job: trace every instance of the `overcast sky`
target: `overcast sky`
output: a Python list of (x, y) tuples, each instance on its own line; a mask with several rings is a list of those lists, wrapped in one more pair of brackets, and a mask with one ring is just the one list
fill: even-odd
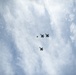
[[(0, 0), (0, 75), (76, 75), (76, 0)], [(45, 35), (44, 36), (44, 38), (41, 38), (41, 34)], [(40, 47), (43, 48), (43, 51), (40, 51)], [(44, 34), (49, 34), (49, 37), (45, 37), (47, 36)]]

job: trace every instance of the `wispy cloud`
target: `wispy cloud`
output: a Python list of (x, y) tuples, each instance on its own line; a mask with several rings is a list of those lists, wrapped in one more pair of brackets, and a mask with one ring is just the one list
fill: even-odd
[(0, 74), (3, 75), (14, 75), (13, 69), (11, 64), (12, 58), (11, 54), (8, 47), (5, 42), (1, 41), (0, 42)]
[[(4, 18), (6, 25), (5, 23), (7, 33), (10, 35), (11, 35), (13, 42), (16, 48), (15, 50), (13, 49), (15, 52), (16, 50), (17, 56), (15, 56), (16, 59), (12, 58), (14, 57), (14, 52), (12, 55), (11, 52), (11, 47), (7, 45), (9, 44), (6, 42), (5, 41), (6, 45), (2, 44), (2, 46), (0, 43), (0, 46), (3, 51), (4, 52), (1, 52), (0, 58), (4, 57), (3, 58), (3, 60), (0, 60), (2, 67), (0, 68), (2, 71), (1, 73), (6, 73), (3, 75), (13, 75), (17, 74), (16, 70), (19, 71), (17, 67), (18, 67), (21, 69), (21, 73), (24, 75), (64, 75), (69, 74), (69, 71), (65, 71), (65, 69), (67, 70), (69, 65), (70, 73), (73, 74), (74, 74), (75, 58), (75, 56), (73, 52), (73, 46), (72, 39), (74, 42), (76, 36), (75, 25), (74, 21), (75, 13), (72, 13), (71, 11), (73, 7), (73, 0), (65, 1), (67, 0), (60, 1), (62, 0), (15, 0), (17, 1), (14, 0), (6, 2), (5, 3), (4, 9), (0, 8), (2, 10), (1, 14)], [(40, 34), (44, 34), (49, 32), (50, 36), (49, 38), (43, 38), (45, 39), (40, 38)], [(40, 52), (39, 47), (43, 47), (44, 49), (42, 52), (41, 50)], [(7, 69), (4, 69), (4, 66), (6, 64)], [(16, 62), (11, 63), (11, 60)], [(37, 39), (36, 36), (39, 36)], [(74, 34), (73, 35), (73, 36), (70, 35)], [(9, 39), (8, 43), (10, 41)], [(1, 2), (3, 3), (2, 0)], [(6, 63), (3, 63), (4, 62)], [(3, 70), (2, 69), (3, 67)], [(72, 68), (74, 69), (71, 69)], [(25, 73), (22, 73), (23, 72)]]

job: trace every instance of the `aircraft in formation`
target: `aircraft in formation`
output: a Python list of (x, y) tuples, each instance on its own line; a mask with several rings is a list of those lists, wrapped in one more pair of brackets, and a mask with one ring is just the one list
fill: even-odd
[[(40, 34), (41, 38), (48, 37), (49, 37), (49, 34), (45, 34), (44, 36), (44, 34)], [(42, 50), (43, 52), (43, 47), (39, 47), (41, 52)], [(37, 37), (38, 39), (38, 36)]]
[(43, 47), (39, 47), (41, 52), (42, 50), (43, 52)]
[[(45, 34), (44, 36), (44, 34), (40, 34), (41, 38), (48, 37), (49, 37), (49, 34)], [(38, 36), (37, 37), (38, 39)]]

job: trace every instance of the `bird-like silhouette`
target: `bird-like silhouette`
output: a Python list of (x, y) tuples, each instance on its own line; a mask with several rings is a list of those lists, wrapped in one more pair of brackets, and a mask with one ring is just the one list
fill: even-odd
[(43, 47), (39, 47), (41, 52), (42, 50), (43, 52)]
[(44, 39), (44, 34), (40, 34), (42, 39), (43, 37)]
[(49, 34), (45, 34), (47, 38), (48, 36), (49, 38)]

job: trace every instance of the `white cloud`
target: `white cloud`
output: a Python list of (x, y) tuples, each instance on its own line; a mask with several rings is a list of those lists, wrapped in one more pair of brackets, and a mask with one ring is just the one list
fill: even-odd
[[(20, 57), (17, 57), (19, 61), (17, 64), (24, 70), (26, 75), (35, 75), (40, 72), (41, 72), (40, 70), (47, 73), (47, 75), (63, 75), (63, 69), (69, 65), (69, 66), (71, 65), (73, 61), (73, 57), (72, 48), (70, 43), (71, 42), (67, 40), (66, 43), (62, 35), (64, 32), (63, 30), (65, 30), (64, 28), (67, 24), (65, 24), (65, 17), (67, 13), (68, 11), (69, 13), (70, 3), (71, 5), (71, 0), (68, 1), (64, 0), (63, 1), (57, 0), (42, 0), (42, 2), (38, 3), (35, 1), (19, 0), (17, 0), (12, 3), (15, 3), (11, 5), (7, 5), (6, 10), (3, 11), (6, 13), (3, 13), (4, 18), (6, 22), (7, 30), (7, 31), (11, 33), (15, 44), (17, 48), (17, 52), (19, 52)], [(36, 37), (38, 35), (40, 34), (38, 33), (43, 33), (43, 27), (48, 27), (44, 29), (46, 31), (44, 32), (45, 34), (47, 30), (46, 29), (50, 27), (53, 30), (53, 34), (52, 36), (50, 35), (49, 39), (40, 39), (40, 36), (37, 40)], [(75, 25), (73, 25), (69, 28), (71, 28), (71, 32), (75, 35)], [(42, 53), (39, 49), (39, 46), (44, 47), (44, 51)], [(48, 22), (47, 24), (45, 21), (47, 17), (50, 21), (50, 23)], [(5, 61), (6, 61), (5, 65), (6, 64), (8, 59), (12, 59), (7, 56), (7, 59), (2, 60)], [(46, 17), (45, 7), (47, 12), (49, 16), (49, 18), (47, 15)], [(7, 68), (11, 68), (11, 64), (8, 63), (10, 66)], [(69, 16), (72, 17), (73, 20), (73, 16)], [(47, 46), (46, 44), (48, 44), (48, 48)], [(8, 71), (8, 75), (10, 74)], [(51, 32), (51, 29), (50, 30), (49, 32)], [(43, 41), (46, 40), (46, 42)], [(42, 44), (46, 43), (45, 44), (45, 45)], [(11, 54), (8, 52), (7, 52), (7, 53)], [(3, 66), (2, 66), (3, 68), (5, 67)], [(10, 11), (12, 10), (13, 12)], [(35, 71), (38, 70), (40, 71)], [(68, 2), (68, 6), (67, 4)], [(65, 25), (64, 27), (64, 23)], [(1, 56), (3, 56), (2, 54)], [(13, 7), (15, 8), (12, 8)], [(47, 25), (48, 24), (50, 25)], [(66, 35), (66, 32), (65, 33)]]
[(74, 42), (76, 41), (76, 27), (75, 23), (72, 23), (70, 27), (71, 35), (70, 37), (73, 43)]
[(13, 68), (11, 64), (12, 58), (12, 56), (9, 50), (10, 50), (5, 42), (1, 41), (0, 42), (0, 74), (5, 75), (14, 75), (14, 73)]

